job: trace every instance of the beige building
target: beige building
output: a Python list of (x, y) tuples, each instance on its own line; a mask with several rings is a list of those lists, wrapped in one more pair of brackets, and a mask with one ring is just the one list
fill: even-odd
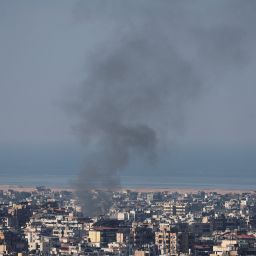
[(0, 244), (0, 255), (4, 255), (2, 254), (6, 255), (7, 251), (7, 247), (6, 244)]
[(164, 255), (177, 255), (177, 234), (172, 232), (171, 233), (170, 227), (164, 226), (162, 226), (158, 232), (155, 232), (155, 243), (160, 251), (161, 254)]
[(174, 211), (173, 213), (174, 208), (173, 210), (174, 206), (173, 208), (173, 202), (167, 201), (169, 202), (164, 202), (163, 207), (163, 211), (166, 213), (172, 214), (173, 216)]
[(134, 255), (135, 256), (150, 256), (150, 252), (146, 250), (135, 250)]
[(108, 247), (108, 243), (116, 242), (117, 238), (117, 229), (108, 227), (104, 228), (101, 228), (97, 229), (89, 230), (88, 235), (88, 241), (92, 246), (97, 247)]
[(185, 203), (176, 203), (169, 201), (168, 202), (164, 202), (163, 207), (164, 212), (167, 213), (172, 214), (170, 215), (184, 216), (188, 213), (189, 209), (188, 205)]
[(93, 245), (91, 246), (100, 247), (101, 243), (101, 232), (96, 230), (90, 230), (88, 234), (88, 241)]
[(238, 255), (237, 246), (237, 241), (235, 240), (223, 240), (220, 245), (214, 246), (213, 247), (213, 254), (212, 252), (211, 256), (217, 256), (215, 255), (224, 256), (234, 256)]
[(176, 215), (181, 216), (185, 216), (188, 212), (188, 205), (184, 203), (176, 203), (174, 207), (175, 216)]

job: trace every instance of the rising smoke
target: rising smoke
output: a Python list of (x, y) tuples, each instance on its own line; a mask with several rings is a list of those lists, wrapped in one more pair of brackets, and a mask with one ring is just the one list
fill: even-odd
[[(91, 215), (104, 213), (111, 206), (110, 191), (119, 187), (118, 173), (128, 164), (132, 154), (137, 154), (151, 161), (156, 157), (159, 144), (167, 137), (168, 133), (172, 134), (183, 123), (183, 108), (188, 100), (196, 95), (200, 87), (200, 83), (192, 68), (175, 50), (170, 41), (161, 34), (153, 36), (145, 31), (143, 33), (135, 34), (111, 48), (92, 56), (87, 78), (80, 96), (79, 111), (82, 121), (79, 126), (80, 135), (90, 143), (96, 144), (98, 150), (88, 159), (77, 184), (77, 192), (86, 214)], [(96, 191), (91, 189), (103, 189)]]
[[(166, 141), (172, 141), (185, 126), (185, 111), (189, 102), (197, 97), (202, 85), (201, 78), (195, 70), (193, 62), (184, 58), (184, 54), (177, 45), (177, 28), (175, 33), (171, 30), (178, 24), (173, 22), (175, 8), (170, 8), (166, 11), (167, 0), (162, 6), (151, 2), (155, 6), (144, 5), (143, 12), (139, 12), (134, 5), (128, 5), (131, 14), (135, 12), (135, 22), (140, 21), (140, 26), (136, 26), (129, 18), (128, 12), (121, 8), (121, 12), (113, 12), (114, 8), (100, 1), (96, 1), (96, 7), (109, 12), (109, 17), (114, 16), (114, 20), (117, 24), (123, 15), (127, 15), (128, 25), (118, 27), (117, 31), (125, 30), (120, 36), (117, 32), (114, 38), (105, 44), (101, 44), (91, 55), (87, 61), (86, 78), (80, 91), (79, 99), (76, 103), (76, 110), (79, 114), (80, 120), (77, 130), (81, 139), (86, 142), (86, 146), (95, 148), (94, 149), (81, 172), (75, 185), (77, 194), (86, 215), (93, 215), (104, 214), (111, 206), (111, 192), (121, 186), (118, 175), (129, 163), (133, 155), (138, 155), (148, 161), (156, 159), (159, 150)], [(228, 45), (232, 40), (233, 51), (226, 49), (224, 58), (233, 61), (233, 56), (240, 53), (240, 48), (235, 45), (238, 40), (233, 40), (238, 31), (224, 34), (220, 39), (217, 34), (224, 29), (214, 28), (216, 38), (210, 41), (211, 45), (205, 50), (208, 52), (212, 51), (211, 56), (215, 55), (224, 43)], [(209, 39), (205, 30), (195, 31), (196, 37), (201, 37), (202, 51), (207, 46), (203, 43)], [(106, 13), (102, 12), (104, 18)]]

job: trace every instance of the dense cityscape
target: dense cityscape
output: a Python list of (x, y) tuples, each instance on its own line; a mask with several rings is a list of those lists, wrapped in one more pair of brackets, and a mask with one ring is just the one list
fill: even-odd
[(105, 216), (84, 216), (80, 205), (72, 191), (68, 190), (54, 190), (44, 187), (39, 187), (28, 192), (7, 189), (0, 191), (0, 255), (75, 255), (79, 256), (92, 255), (133, 255), (137, 256), (158, 255), (256, 255), (256, 192), (232, 193), (204, 192), (182, 193), (166, 191), (158, 192), (139, 192), (128, 190), (113, 192), (113, 205)]

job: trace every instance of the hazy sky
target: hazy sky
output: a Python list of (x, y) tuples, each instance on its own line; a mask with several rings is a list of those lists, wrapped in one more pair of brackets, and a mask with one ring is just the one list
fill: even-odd
[(85, 78), (88, 65), (88, 56), (106, 45), (123, 40), (133, 30), (139, 30), (154, 24), (170, 31), (169, 37), (174, 47), (193, 67), (203, 87), (198, 98), (187, 106), (184, 129), (178, 135), (178, 142), (193, 145), (201, 144), (212, 145), (256, 145), (256, 102), (255, 98), (256, 92), (255, 76), (256, 64), (256, 30), (255, 1), (182, 1), (113, 1), (32, 1), (0, 1), (0, 144), (24, 143), (29, 144), (74, 143), (76, 139), (71, 128), (76, 121), (65, 108), (63, 103), (76, 96), (77, 86)]

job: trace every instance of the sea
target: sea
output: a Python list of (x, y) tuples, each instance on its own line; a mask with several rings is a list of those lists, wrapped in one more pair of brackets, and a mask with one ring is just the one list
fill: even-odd
[[(209, 189), (239, 189), (256, 190), (256, 149), (252, 147), (234, 148), (235, 147), (217, 148), (212, 148), (193, 147), (189, 148), (177, 148), (167, 152), (163, 152), (154, 163), (147, 161), (137, 155), (131, 158), (130, 164), (118, 173), (121, 187), (128, 188), (140, 188), (169, 189), (174, 188)], [(41, 186), (70, 188), (79, 177), (79, 173), (83, 170), (88, 154), (79, 148), (66, 146), (32, 146), (23, 147), (19, 146), (0, 146), (0, 184), (5, 185), (30, 186)]]

